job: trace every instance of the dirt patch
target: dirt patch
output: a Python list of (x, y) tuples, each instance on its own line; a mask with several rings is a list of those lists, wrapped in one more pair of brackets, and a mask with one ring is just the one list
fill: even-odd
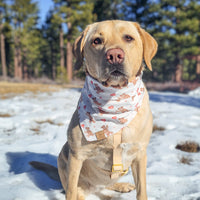
[(1, 114), (0, 112), (0, 118), (8, 118), (13, 116), (7, 113), (3, 114), (4, 113)]
[(30, 130), (34, 132), (34, 134), (39, 135), (41, 134), (40, 128), (38, 127), (34, 128), (30, 128)]
[(193, 160), (191, 158), (183, 156), (183, 157), (180, 158), (179, 162), (183, 164), (191, 165), (191, 163)]
[(39, 121), (35, 121), (38, 125), (36, 127), (30, 128), (31, 132), (32, 130), (34, 134), (38, 135), (42, 134), (41, 127), (41, 125), (46, 123), (57, 126), (62, 126), (65, 124), (61, 123), (57, 123), (49, 119), (45, 120)]
[(65, 125), (62, 123), (56, 123), (53, 121), (49, 119), (41, 121), (36, 121), (36, 123), (41, 124), (48, 123), (52, 125), (61, 126)]
[(186, 142), (179, 144), (177, 144), (175, 148), (182, 151), (186, 152), (195, 153), (200, 151), (200, 147), (199, 144), (193, 141), (186, 141)]
[(153, 132), (158, 131), (164, 131), (165, 129), (165, 128), (160, 126), (154, 125), (153, 128)]

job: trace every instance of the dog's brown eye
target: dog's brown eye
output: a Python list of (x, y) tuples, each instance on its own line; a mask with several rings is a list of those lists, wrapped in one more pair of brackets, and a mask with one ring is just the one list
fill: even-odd
[(93, 43), (96, 45), (103, 43), (102, 42), (100, 38), (95, 38), (97, 39), (94, 39)]
[(134, 38), (129, 35), (125, 35), (124, 37), (126, 41), (130, 42), (134, 40)]

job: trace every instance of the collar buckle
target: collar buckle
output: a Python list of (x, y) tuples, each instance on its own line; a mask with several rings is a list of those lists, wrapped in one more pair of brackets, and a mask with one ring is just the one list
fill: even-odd
[(128, 171), (128, 169), (124, 170), (123, 169), (123, 164), (113, 164), (112, 167), (112, 173), (122, 173), (120, 174), (125, 175)]

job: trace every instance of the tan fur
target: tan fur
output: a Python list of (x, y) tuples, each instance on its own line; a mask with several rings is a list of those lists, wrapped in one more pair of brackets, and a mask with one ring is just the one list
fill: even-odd
[[(119, 87), (123, 86), (126, 81), (134, 80), (137, 74), (141, 71), (142, 61), (144, 60), (151, 71), (151, 61), (157, 50), (157, 44), (155, 40), (136, 23), (115, 20), (117, 21), (106, 21), (89, 25), (86, 29), (76, 41), (74, 46), (74, 50), (77, 61), (75, 66), (79, 68), (83, 62), (83, 57), (86, 70), (89, 74), (100, 82), (106, 82), (107, 86)], [(75, 110), (68, 129), (68, 141), (63, 147), (58, 159), (58, 168), (61, 181), (66, 193), (66, 200), (83, 200), (85, 195), (92, 192), (99, 185), (109, 186), (115, 184), (112, 189), (122, 192), (130, 191), (133, 187), (129, 184), (116, 184), (118, 179), (111, 179), (110, 174), (112, 166), (113, 144), (113, 135), (105, 139), (93, 142), (86, 141), (79, 126), (78, 110)], [(136, 116), (129, 125), (122, 130), (122, 158), (124, 170), (131, 166), (137, 192), (137, 200), (147, 200), (146, 187), (146, 150), (152, 131), (152, 115), (150, 110), (148, 93), (145, 88), (145, 94), (141, 108)], [(105, 56), (106, 52), (113, 48), (119, 48), (123, 50), (125, 54), (123, 65), (124, 76), (114, 79), (109, 75), (111, 68), (107, 63)], [(93, 45), (93, 40), (98, 37), (102, 39), (102, 44), (98, 45)], [(124, 35), (130, 35), (135, 41), (128, 42), (124, 39)]]

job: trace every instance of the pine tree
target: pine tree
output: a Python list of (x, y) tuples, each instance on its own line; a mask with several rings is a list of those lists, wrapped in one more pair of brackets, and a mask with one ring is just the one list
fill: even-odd
[[(57, 75), (58, 77), (57, 71), (59, 71), (57, 68), (58, 65), (62, 66), (60, 65), (62, 64), (58, 64), (59, 62), (59, 52), (61, 52), (61, 46), (59, 46), (60, 32), (60, 24), (59, 19), (57, 19), (55, 15), (54, 10), (50, 10), (47, 15), (46, 20), (42, 28), (43, 36), (45, 43), (41, 48), (42, 54), (42, 60), (44, 73), (49, 77), (51, 77), (54, 81), (56, 78)], [(62, 50), (64, 51), (64, 46)], [(63, 69), (60, 70), (63, 72)]]
[(1, 51), (1, 62), (2, 70), (2, 74), (4, 78), (7, 78), (7, 72), (6, 57), (5, 40), (4, 27), (5, 29), (6, 23), (6, 18), (7, 6), (5, 2), (5, 0), (2, 0), (0, 3), (0, 41), (1, 49), (0, 47)]
[(78, 0), (54, 0), (55, 4), (57, 8), (58, 14), (60, 17), (63, 24), (64, 22), (67, 26), (67, 31), (66, 38), (67, 42), (66, 47), (66, 54), (67, 52), (66, 59), (67, 71), (68, 81), (70, 82), (72, 79), (72, 63), (73, 59), (72, 50), (72, 44), (80, 29), (83, 29), (85, 26), (93, 21), (93, 17), (92, 13), (93, 9), (93, 4), (91, 0), (84, 0), (86, 1)]
[(155, 22), (152, 31), (157, 40), (159, 44), (159, 50), (157, 55), (156, 64), (159, 68), (157, 68), (158, 73), (162, 74), (164, 79), (164, 77), (168, 79), (167, 74), (170, 74), (172, 80), (177, 82), (181, 82), (183, 78), (184, 73), (190, 71), (193, 73), (188, 67), (190, 66), (186, 64), (190, 61), (186, 58), (200, 54), (200, 51), (198, 39), (200, 31), (199, 27), (200, 25), (200, 5), (194, 0), (188, 0), (190, 1), (182, 0), (173, 1), (171, 0), (161, 0), (153, 4), (150, 8), (154, 18), (150, 19)]
[(31, 76), (36, 77), (40, 76), (41, 70), (41, 60), (43, 55), (41, 53), (41, 48), (44, 44), (45, 46), (45, 41), (43, 40), (41, 31), (31, 27), (33, 27), (30, 22), (25, 27), (22, 32), (23, 38), (21, 38), (22, 57), (23, 71), (23, 78), (24, 80), (28, 80)]
[(29, 50), (34, 49), (34, 43), (30, 42), (35, 38), (30, 37), (35, 35), (33, 33), (36, 26), (38, 15), (38, 11), (37, 4), (32, 2), (31, 0), (12, 0), (11, 11), (12, 9), (13, 14), (12, 19), (13, 17), (13, 23), (15, 28), (14, 33), (14, 57), (15, 73), (15, 77), (19, 78), (20, 79), (24, 78), (27, 79), (28, 77), (28, 67), (27, 63), (31, 60), (27, 59), (29, 54)]
[(58, 26), (56, 27), (59, 27), (59, 37), (60, 53), (60, 65), (57, 69), (58, 72), (59, 70), (59, 74), (57, 74), (58, 77), (63, 80), (63, 79), (65, 75), (65, 59), (64, 52), (65, 54), (64, 41), (64, 37), (63, 24), (64, 22), (61, 10), (59, 9), (62, 7), (63, 3), (62, 1), (54, 1), (56, 2), (54, 8), (54, 13), (52, 13), (51, 23)]
[(96, 15), (97, 21), (110, 20), (122, 19), (123, 17), (123, 12), (121, 12), (122, 8), (122, 0), (112, 0), (114, 1), (106, 0), (98, 0), (94, 1), (94, 9), (93, 13)]

